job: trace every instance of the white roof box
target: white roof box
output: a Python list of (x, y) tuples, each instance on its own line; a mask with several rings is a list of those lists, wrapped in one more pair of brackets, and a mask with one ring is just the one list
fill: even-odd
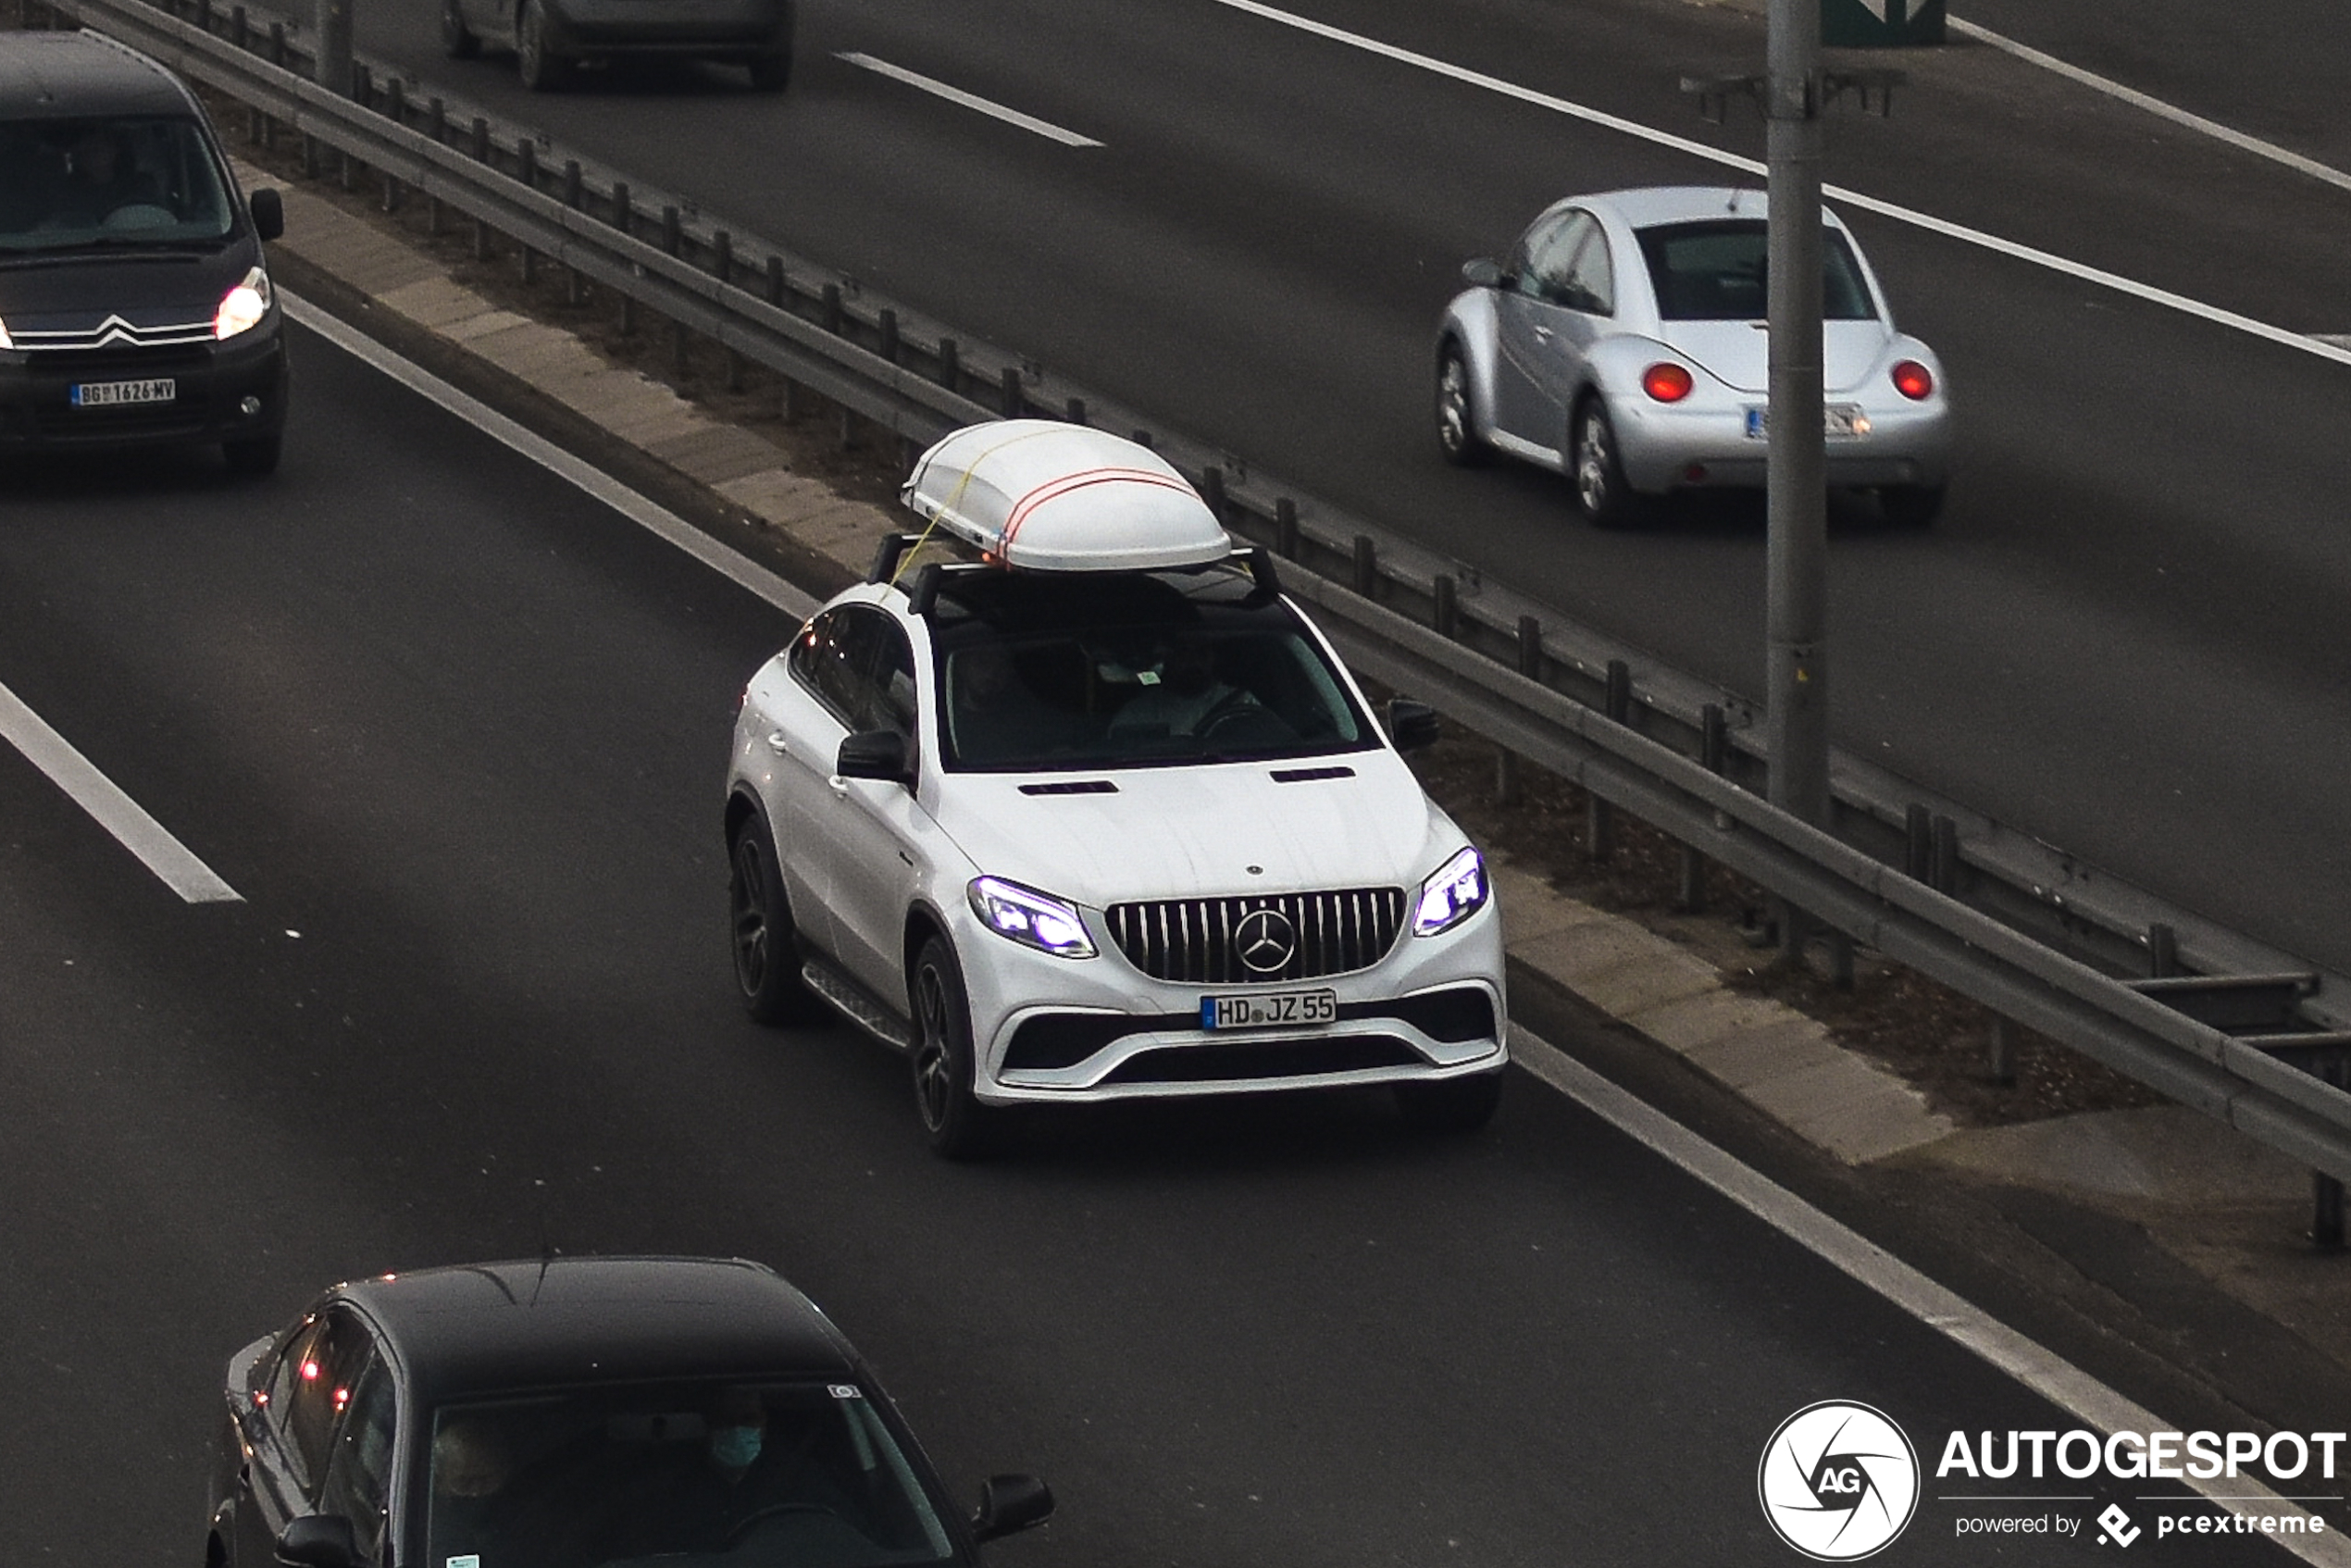
[(1053, 571), (1147, 569), (1202, 565), (1225, 558), (1232, 551), (1231, 539), (1192, 486), (1165, 460), (1145, 446), (1090, 428), (1048, 420), (1021, 419), (987, 422), (953, 431), (921, 456), (901, 495), (912, 512), (1012, 567)]

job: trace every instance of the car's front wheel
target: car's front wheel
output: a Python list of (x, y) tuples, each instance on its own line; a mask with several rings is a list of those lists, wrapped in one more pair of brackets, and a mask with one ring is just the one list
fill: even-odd
[(1461, 1135), (1476, 1131), (1487, 1125), (1498, 1108), (1502, 1075), (1497, 1070), (1470, 1076), (1394, 1085), (1394, 1093), (1399, 1113), (1408, 1126), (1428, 1132)]
[(730, 846), (729, 894), (732, 961), (740, 996), (748, 1014), (761, 1023), (774, 1025), (815, 1022), (823, 1015), (823, 1005), (803, 982), (792, 919), (775, 850), (764, 826), (753, 817), (737, 829)]
[(927, 938), (918, 952), (910, 984), (915, 1035), (912, 1058), (912, 1073), (917, 1109), (927, 1139), (934, 1151), (949, 1159), (966, 1160), (988, 1151), (995, 1132), (996, 1114), (976, 1100), (973, 1039), (967, 996), (953, 950), (942, 937)]
[(1458, 467), (1474, 467), (1485, 463), (1491, 450), (1478, 436), (1474, 421), (1469, 371), (1460, 345), (1449, 341), (1440, 355), (1436, 392), (1437, 432), (1441, 452), (1448, 462)]
[(516, 48), (518, 75), (527, 91), (548, 92), (559, 90), (569, 81), (571, 63), (551, 50), (547, 36), (548, 26), (542, 0), (526, 0), (516, 23)]
[(479, 54), (480, 39), (471, 31), (465, 19), (460, 0), (442, 0), (441, 18), (442, 43), (446, 56), (454, 59), (471, 59)]
[(1637, 521), (1640, 501), (1625, 479), (1612, 427), (1602, 401), (1596, 396), (1587, 398), (1575, 413), (1571, 442), (1572, 475), (1577, 507), (1590, 523), (1604, 529), (1627, 527)]

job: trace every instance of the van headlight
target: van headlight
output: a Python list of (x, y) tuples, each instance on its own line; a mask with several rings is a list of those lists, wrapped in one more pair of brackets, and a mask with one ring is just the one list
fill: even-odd
[(1487, 902), (1491, 890), (1481, 856), (1475, 847), (1464, 847), (1421, 884), (1413, 922), (1413, 935), (1422, 937), (1437, 935), (1461, 923)]
[(215, 324), (215, 340), (226, 340), (251, 330), (266, 317), (273, 299), (271, 285), (263, 268), (257, 265), (250, 269), (243, 280), (225, 295), (217, 313)]
[(1076, 959), (1095, 957), (1096, 950), (1074, 904), (994, 877), (980, 877), (968, 884), (967, 894), (971, 906), (983, 923), (998, 935), (1053, 955)]

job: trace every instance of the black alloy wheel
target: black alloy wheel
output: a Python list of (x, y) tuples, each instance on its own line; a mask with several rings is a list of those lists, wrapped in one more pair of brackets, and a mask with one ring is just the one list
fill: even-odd
[(974, 1092), (975, 1067), (969, 1009), (964, 982), (952, 948), (943, 938), (931, 936), (919, 950), (910, 986), (915, 1033), (912, 1060), (912, 1073), (917, 1109), (931, 1150), (950, 1160), (969, 1160), (989, 1151), (996, 1131), (997, 1113), (978, 1102)]
[(1448, 340), (1440, 355), (1436, 392), (1437, 430), (1441, 452), (1449, 464), (1465, 467), (1481, 466), (1490, 455), (1490, 449), (1476, 432), (1469, 376), (1464, 357), (1458, 343)]
[(740, 996), (749, 1015), (767, 1025), (803, 1024), (819, 1020), (826, 1010), (802, 979), (793, 922), (775, 852), (765, 827), (754, 817), (737, 829), (730, 850), (729, 892), (732, 961)]

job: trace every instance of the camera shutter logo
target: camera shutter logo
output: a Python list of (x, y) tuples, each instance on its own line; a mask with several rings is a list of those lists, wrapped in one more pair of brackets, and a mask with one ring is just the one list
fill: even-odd
[(1254, 975), (1275, 975), (1287, 967), (1296, 952), (1296, 933), (1291, 922), (1280, 910), (1265, 906), (1250, 913), (1235, 927), (1233, 941), (1244, 965)]
[(1897, 1425), (1872, 1406), (1832, 1400), (1809, 1406), (1785, 1420), (1765, 1446), (1758, 1475), (1759, 1494), (1767, 1519), (1785, 1543), (1805, 1556), (1822, 1562), (1848, 1562), (1869, 1557), (1897, 1538), (1913, 1516), (1920, 1493), (1920, 1467), (1914, 1448)]

